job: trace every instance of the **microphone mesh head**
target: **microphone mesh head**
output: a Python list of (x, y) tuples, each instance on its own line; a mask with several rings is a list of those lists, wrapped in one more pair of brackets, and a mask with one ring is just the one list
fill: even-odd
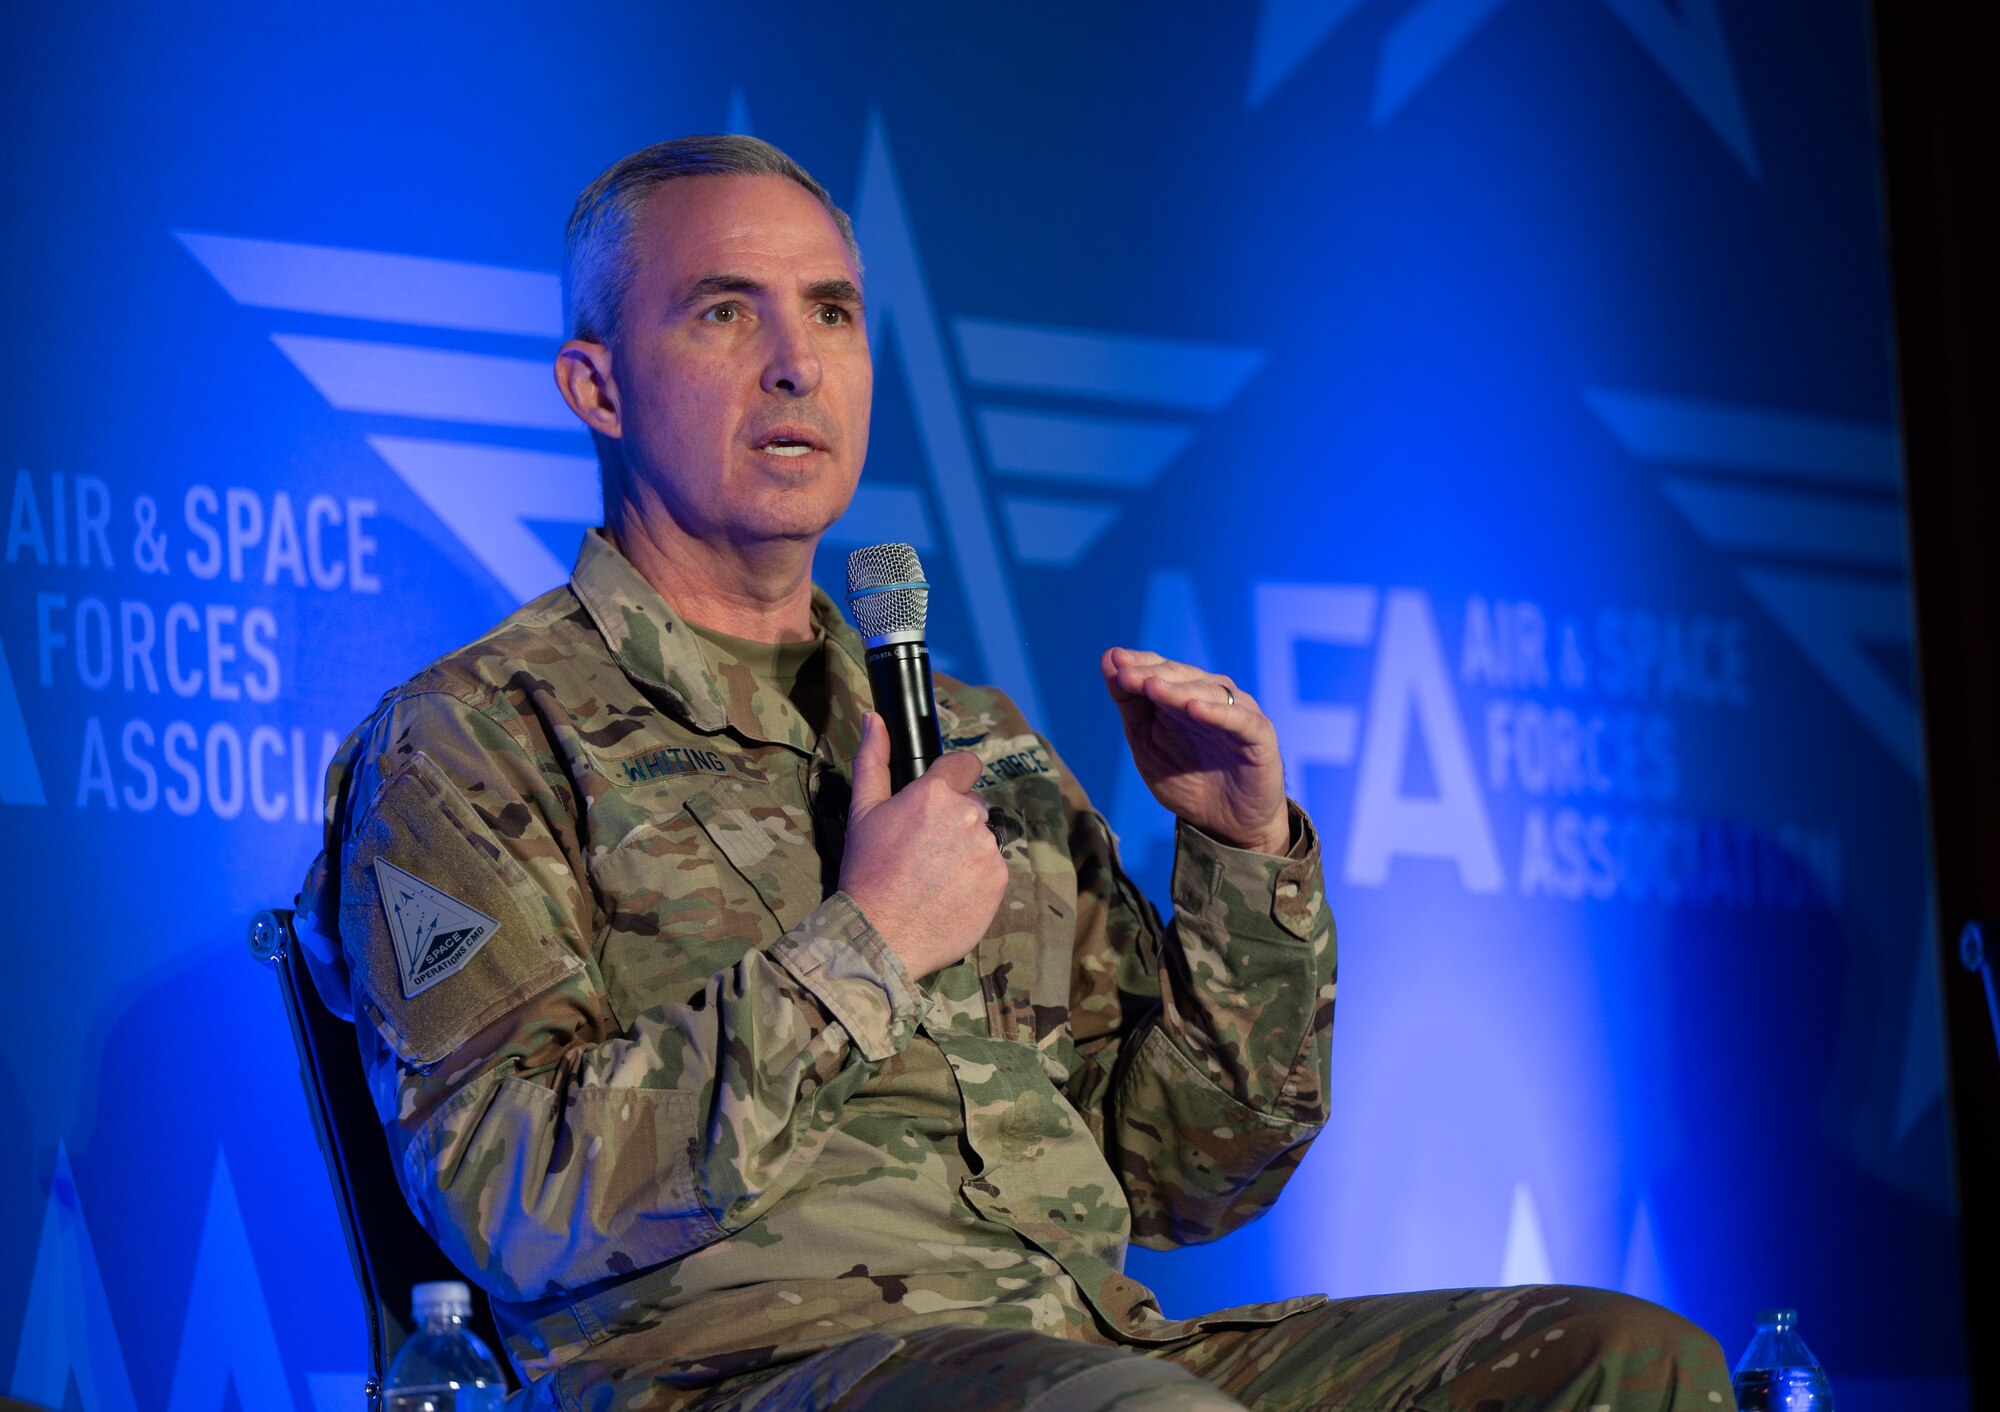
[(849, 611), (863, 637), (871, 639), (892, 633), (924, 631), (929, 587), (916, 552), (908, 544), (890, 543), (870, 546), (853, 551), (848, 559), (847, 582)]

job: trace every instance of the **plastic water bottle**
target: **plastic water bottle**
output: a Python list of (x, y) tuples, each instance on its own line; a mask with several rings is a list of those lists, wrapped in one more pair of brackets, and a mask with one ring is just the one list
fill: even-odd
[(467, 1326), (471, 1308), (469, 1287), (462, 1282), (434, 1282), (415, 1285), (412, 1294), (414, 1331), (398, 1352), (388, 1371), (383, 1398), (385, 1412), (498, 1412), (506, 1392), (505, 1380), (490, 1350)]
[(1796, 1331), (1797, 1313), (1790, 1309), (1761, 1310), (1756, 1317), (1757, 1333), (1733, 1372), (1733, 1387), (1740, 1412), (1833, 1412), (1834, 1403), (1826, 1373)]

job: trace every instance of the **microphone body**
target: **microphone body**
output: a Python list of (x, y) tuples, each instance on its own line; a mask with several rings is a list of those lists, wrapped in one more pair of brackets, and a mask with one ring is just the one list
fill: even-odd
[(890, 543), (854, 550), (848, 561), (848, 606), (867, 647), (866, 660), (875, 707), (889, 729), (891, 789), (898, 791), (925, 772), (943, 753), (925, 632), (929, 586), (913, 547)]
[(936, 713), (929, 652), (923, 639), (886, 643), (868, 650), (866, 660), (875, 707), (888, 728), (890, 747), (890, 773), (892, 790), (898, 791), (922, 774), (944, 753)]

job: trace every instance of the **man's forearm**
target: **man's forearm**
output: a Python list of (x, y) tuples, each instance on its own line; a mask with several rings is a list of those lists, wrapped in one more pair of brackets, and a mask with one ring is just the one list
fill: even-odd
[(1269, 1205), (1327, 1115), (1335, 939), (1320, 877), (1317, 840), (1304, 813), (1292, 808), (1293, 848), (1285, 859), (1227, 847), (1183, 824), (1178, 843), (1173, 895), (1175, 920), (1158, 948), (1159, 1009), (1145, 1033), (1127, 1035), (1114, 1089), (1105, 1096), (1106, 1137), (1133, 1208), (1135, 1239), (1150, 1245), (1208, 1240), (1252, 1218)]

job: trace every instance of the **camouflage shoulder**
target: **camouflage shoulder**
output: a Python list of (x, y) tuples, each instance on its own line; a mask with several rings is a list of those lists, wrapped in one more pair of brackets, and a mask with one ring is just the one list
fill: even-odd
[[(475, 641), (440, 657), (406, 681), (387, 690), (335, 751), (324, 780), (322, 849), (310, 867), (295, 902), (297, 930), (316, 982), (334, 1012), (352, 1018), (339, 930), (342, 860), (347, 839), (368, 808), (385, 772), (394, 773), (394, 756), (423, 750), (432, 733), (455, 743), (478, 739), (490, 747), (527, 745), (504, 700), (504, 664), (530, 654), (547, 655), (551, 644), (561, 642), (582, 607), (566, 583), (521, 607)], [(462, 746), (435, 752), (446, 757), (464, 753)]]
[(454, 697), (477, 709), (488, 709), (510, 690), (522, 669), (555, 664), (595, 647), (602, 651), (601, 638), (593, 619), (566, 582), (528, 602), (473, 641), (440, 656), (386, 696), (376, 710), (378, 715), (402, 700), (433, 692)]
[(404, 682), (388, 690), (342, 743), (330, 764), (325, 784), (327, 850), (335, 856), (355, 812), (365, 807), (373, 786), (403, 758), (430, 748), (440, 761), (472, 762), (483, 752), (518, 750), (546, 767), (547, 742), (541, 738), (532, 712), (522, 710), (523, 674), (537, 687), (544, 683), (544, 669), (588, 650), (583, 633), (597, 630), (566, 583), (526, 604), (473, 642), (441, 656)]
[(945, 673), (933, 673), (945, 750), (969, 750), (992, 763), (1031, 753), (1025, 768), (1040, 765), (1055, 779), (1069, 811), (1080, 814), (1095, 811), (1073, 770), (1069, 768), (1047, 736), (1032, 724), (1005, 690), (989, 685), (965, 683)]
[[(946, 673), (933, 671), (933, 681), (941, 719), (940, 723), (948, 735), (968, 736), (982, 733), (996, 733), (1009, 738), (1036, 733), (1012, 698), (998, 687), (965, 682)], [(946, 748), (971, 748), (968, 744), (955, 747), (948, 738)]]

